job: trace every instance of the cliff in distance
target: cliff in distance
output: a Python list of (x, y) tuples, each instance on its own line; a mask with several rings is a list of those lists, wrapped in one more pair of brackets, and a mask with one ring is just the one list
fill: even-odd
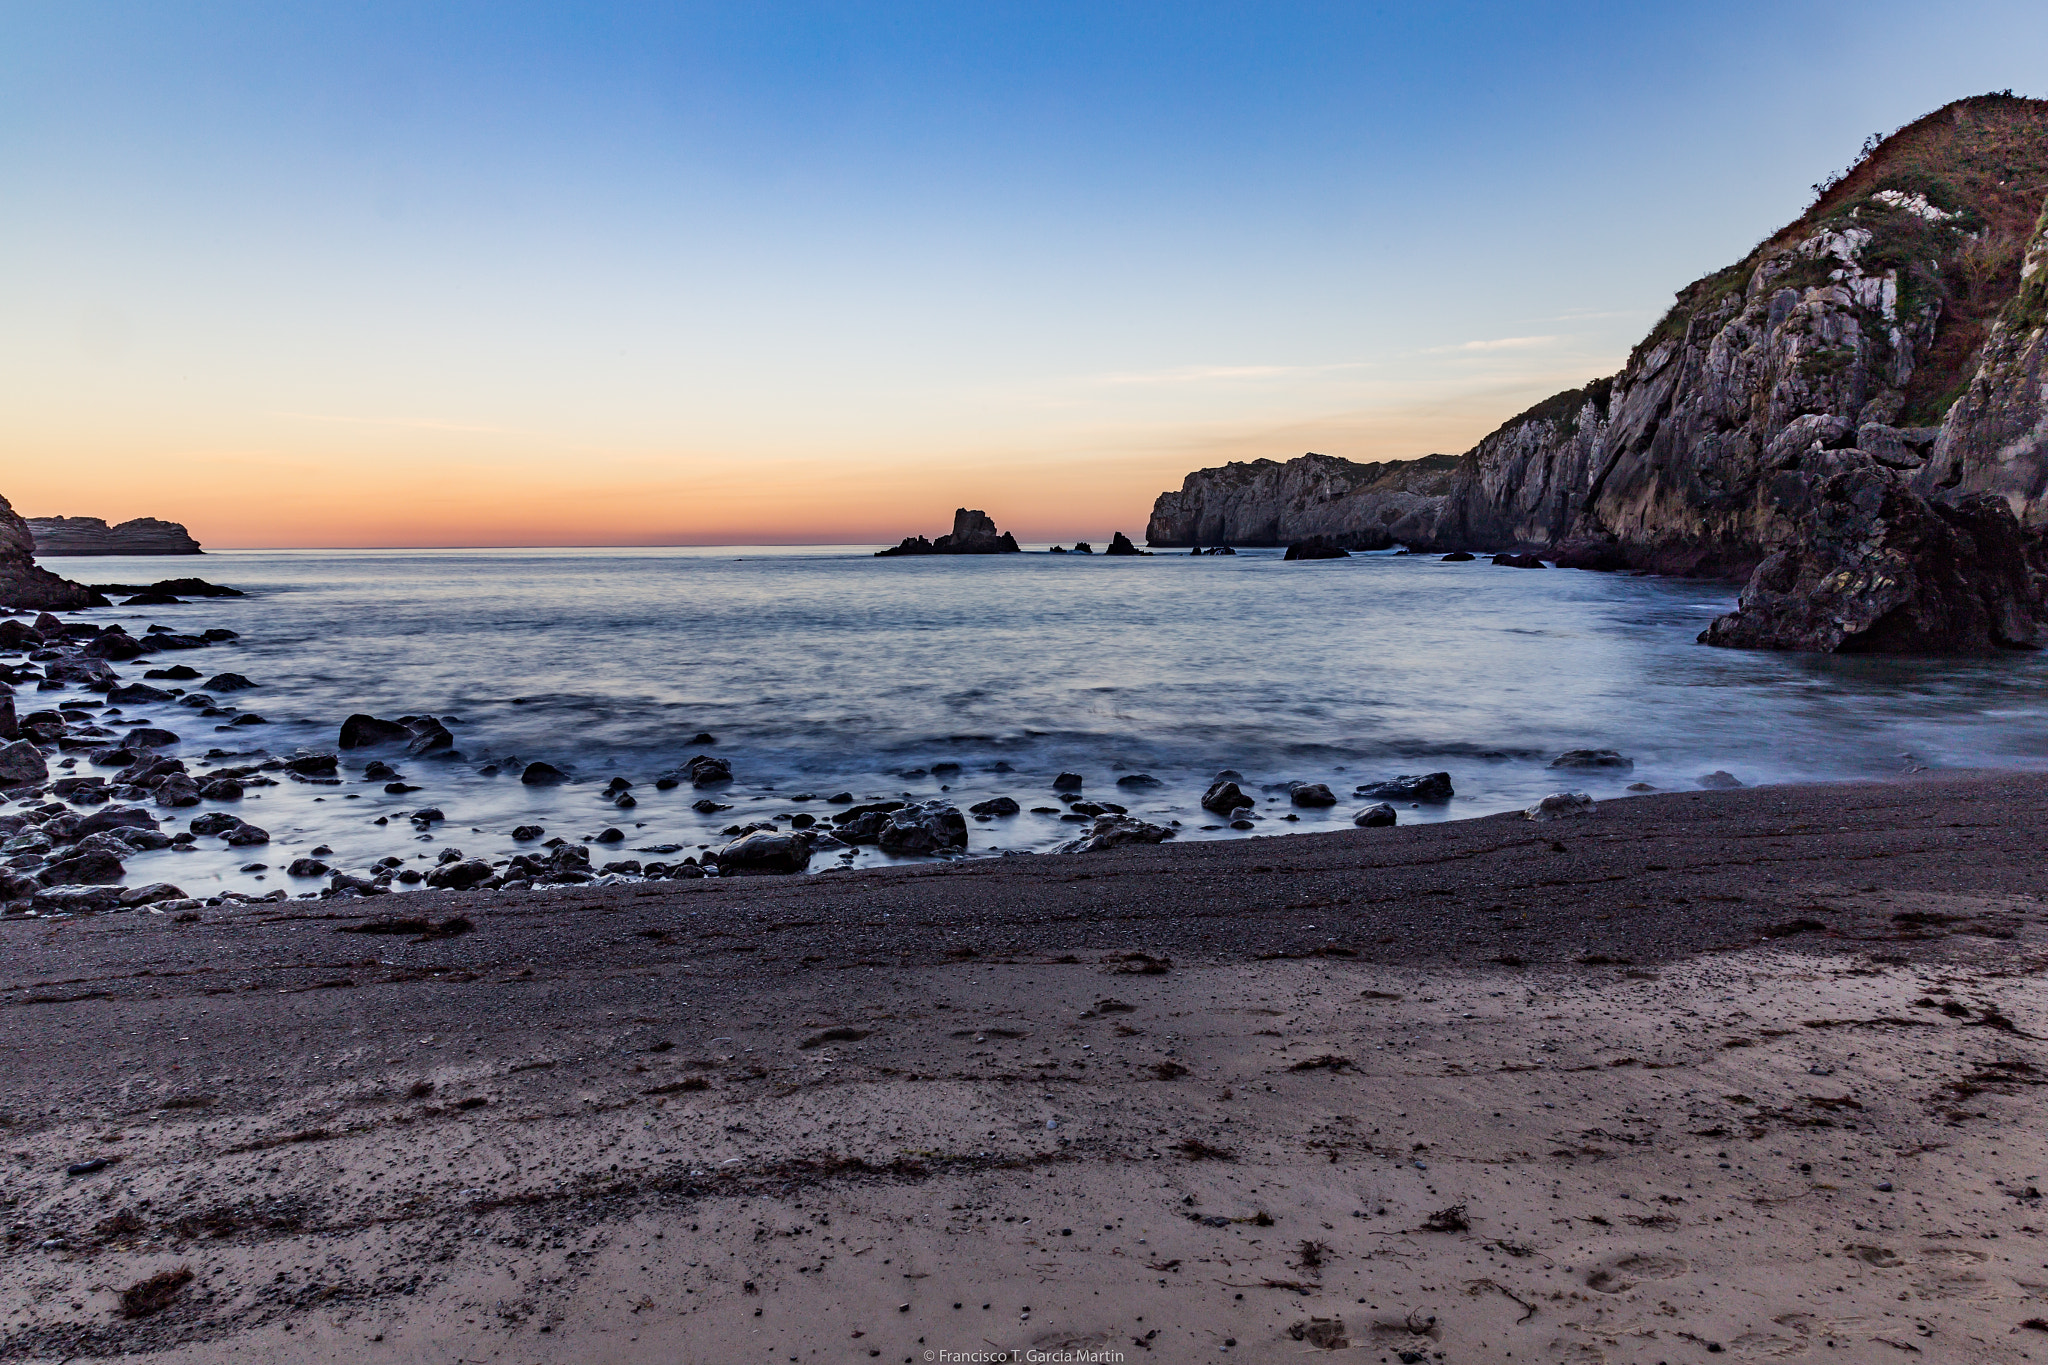
[(60, 516), (27, 519), (35, 540), (36, 554), (48, 556), (202, 554), (201, 547), (182, 524), (146, 517), (133, 519), (111, 527), (101, 518)]
[[(1823, 189), (1810, 209), (1733, 265), (1688, 285), (1618, 374), (1555, 396), (1504, 424), (1456, 461), (1437, 514), (1403, 520), (1398, 538), (1414, 548), (1532, 552), (1572, 566), (1752, 578), (1737, 625), (1722, 623), (1711, 642), (1772, 648), (1985, 650), (2030, 645), (2048, 634), (2040, 534), (2048, 524), (2048, 400), (2044, 400), (2044, 327), (2048, 325), (2048, 102), (1997, 94), (1957, 101), (1870, 145), (1857, 165)], [(1192, 486), (1223, 488), (1225, 471), (1203, 471), (1158, 501), (1155, 517), (1187, 503)], [(1925, 558), (1946, 555), (1979, 567), (1958, 578)], [(1221, 524), (1222, 538), (1255, 528)]]
[(0, 606), (47, 611), (73, 610), (107, 603), (105, 598), (92, 589), (60, 577), (34, 564), (35, 543), (28, 524), (17, 514), (4, 496), (0, 496)]
[(1316, 539), (1347, 549), (1385, 549), (1397, 542), (1428, 538), (1441, 516), (1460, 460), (1450, 455), (1432, 455), (1415, 460), (1365, 464), (1313, 453), (1282, 463), (1267, 459), (1234, 463), (1189, 474), (1180, 491), (1160, 494), (1147, 527), (1147, 542), (1155, 547), (1262, 546)]

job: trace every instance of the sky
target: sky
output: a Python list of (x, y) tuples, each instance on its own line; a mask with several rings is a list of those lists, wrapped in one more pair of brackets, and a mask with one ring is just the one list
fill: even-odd
[(2048, 7), (2035, 3), (1412, 4), (1026, 3), (204, 3), (10, 0), (0, 6), (0, 486), (22, 514), (176, 519), (210, 547), (874, 543), (947, 530), (955, 506), (981, 507), (1027, 542), (1142, 534), (1152, 500), (1199, 466), (1314, 451), (1367, 461), (1462, 450), (1531, 402), (1615, 370), (1680, 289), (1793, 218), (1865, 139), (1971, 93), (2047, 94)]

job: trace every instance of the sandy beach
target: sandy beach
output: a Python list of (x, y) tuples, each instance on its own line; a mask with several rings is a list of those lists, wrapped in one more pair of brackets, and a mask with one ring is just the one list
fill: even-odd
[(2048, 1358), (2043, 1135), (2028, 1118), (2047, 1019), (2048, 926), (2037, 898), (2048, 776), (1935, 774), (1912, 782), (1643, 796), (1542, 825), (1507, 815), (1450, 824), (835, 874), (205, 909), (196, 922), (145, 913), (2, 924), (7, 1274), (0, 1277), (0, 1357), (299, 1361), (1301, 1360), (1422, 1361), (2019, 1360)]

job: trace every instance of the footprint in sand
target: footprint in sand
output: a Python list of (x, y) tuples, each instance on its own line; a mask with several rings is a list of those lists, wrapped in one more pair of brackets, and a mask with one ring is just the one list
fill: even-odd
[(1894, 1268), (1904, 1264), (1903, 1260), (1896, 1252), (1889, 1248), (1865, 1245), (1851, 1245), (1846, 1248), (1848, 1256), (1877, 1268)]
[(1645, 1279), (1657, 1280), (1674, 1278), (1685, 1273), (1690, 1267), (1680, 1258), (1650, 1254), (1630, 1254), (1589, 1271), (1586, 1282), (1589, 1287), (1602, 1293), (1617, 1294), (1624, 1292)]

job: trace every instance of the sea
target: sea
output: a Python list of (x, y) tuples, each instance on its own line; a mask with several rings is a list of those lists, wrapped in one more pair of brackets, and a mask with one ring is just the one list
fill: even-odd
[[(617, 828), (622, 838), (593, 846), (592, 869), (623, 859), (673, 862), (724, 842), (731, 826), (832, 813), (826, 798), (1020, 802), (1020, 815), (970, 822), (967, 856), (1042, 855), (1082, 830), (1053, 798), (1057, 774), (1079, 774), (1085, 799), (1115, 803), (1187, 840), (1268, 838), (1350, 827), (1357, 786), (1401, 775), (1448, 772), (1456, 794), (1447, 804), (1398, 804), (1401, 824), (1463, 819), (1520, 808), (1561, 789), (1615, 802), (1638, 790), (1886, 778), (1932, 769), (2048, 767), (2048, 661), (2038, 654), (1919, 660), (1725, 651), (1695, 643), (1707, 621), (1734, 605), (1732, 584), (1376, 554), (1286, 563), (1278, 551), (1121, 557), (1050, 554), (876, 559), (868, 546), (219, 552), (199, 557), (58, 559), (45, 566), (88, 582), (140, 583), (195, 573), (248, 596), (90, 612), (86, 620), (240, 632), (237, 642), (157, 660), (245, 674), (261, 686), (220, 699), (268, 722), (229, 729), (176, 704), (125, 707), (116, 720), (170, 728), (193, 769), (335, 750), (344, 717), (435, 714), (456, 734), (459, 759), (343, 752), (340, 787), (287, 781), (226, 802), (165, 813), (170, 831), (209, 809), (230, 808), (272, 833), (270, 846), (139, 853), (128, 864), (130, 883), (171, 881), (193, 896), (320, 888), (282, 869), (318, 847), (330, 868), (358, 873), (394, 854), (426, 868), (449, 847), (492, 861), (534, 848), (510, 833), (525, 824), (576, 842)], [(1248, 830), (1229, 827), (1198, 800), (1224, 769), (1258, 802)], [(734, 781), (711, 792), (654, 785), (700, 752), (729, 760)], [(1614, 749), (1632, 769), (1558, 770), (1551, 761), (1570, 749)], [(392, 762), (419, 791), (392, 796), (361, 773), (371, 758)], [(1287, 784), (1324, 783), (1341, 799), (1332, 808), (1295, 808)], [(523, 786), (519, 768), (540, 759), (571, 774), (561, 786)], [(813, 860), (813, 870), (891, 862), (870, 848)], [(622, 811), (601, 793), (614, 777), (630, 783), (637, 806)], [(18, 690), (24, 711), (79, 694)], [(431, 805), (447, 817), (421, 834), (405, 816)], [(730, 809), (701, 814), (692, 803), (708, 794)], [(1139, 773), (1158, 786), (1118, 786)]]

